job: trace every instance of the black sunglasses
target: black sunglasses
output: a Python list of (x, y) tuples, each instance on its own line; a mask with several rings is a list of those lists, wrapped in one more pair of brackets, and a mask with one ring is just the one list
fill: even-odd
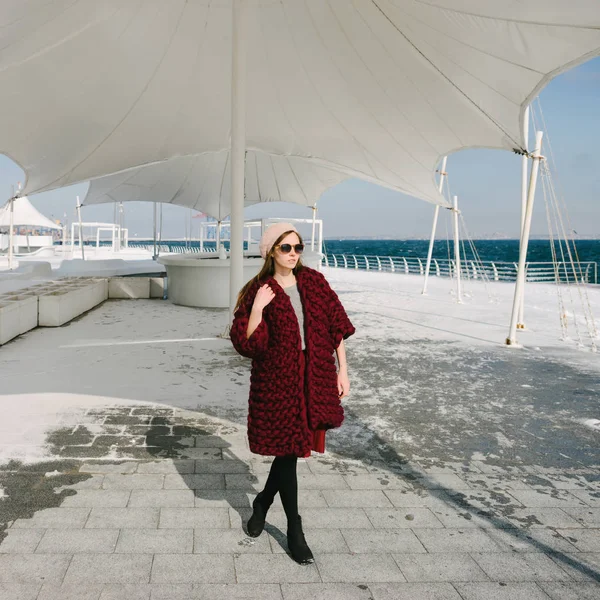
[(297, 244), (292, 246), (291, 244), (280, 244), (276, 246), (276, 247), (280, 249), (281, 253), (286, 254), (290, 253), (293, 247), (297, 254), (301, 254), (303, 252), (304, 248), (304, 244)]

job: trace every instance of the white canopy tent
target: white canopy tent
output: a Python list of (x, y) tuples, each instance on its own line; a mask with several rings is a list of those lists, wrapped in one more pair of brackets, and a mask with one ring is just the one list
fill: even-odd
[[(0, 208), (0, 228), (8, 228), (8, 239), (3, 242), (8, 244), (8, 265), (11, 270), (13, 266), (14, 226), (24, 226), (57, 230), (61, 230), (62, 226), (57, 224), (43, 215), (34, 207), (26, 196), (9, 199), (4, 206)], [(27, 236), (27, 246), (29, 246), (29, 236)]]
[[(57, 230), (62, 230), (62, 226), (53, 221), (45, 216), (34, 207), (26, 196), (15, 198), (14, 201), (12, 223), (13, 226), (27, 226)], [(10, 227), (11, 223), (11, 199), (4, 206), (0, 208), (0, 227)]]
[(345, 175), (374, 181), (434, 203), (447, 204), (437, 190), (434, 173), (441, 157), (468, 146), (524, 150), (523, 113), (530, 101), (552, 77), (571, 66), (600, 53), (600, 10), (597, 0), (379, 0), (97, 0), (4, 0), (0, 8), (0, 147), (24, 169), (27, 178), (24, 193), (39, 192), (170, 159), (231, 149), (232, 232), (231, 297), (240, 288), (245, 150), (258, 150), (273, 156), (300, 157), (315, 165), (336, 169)]
[[(598, 53), (600, 46), (600, 11), (596, 0), (531, 0), (527, 2), (482, 0), (242, 0), (246, 6), (245, 53), (247, 79), (246, 102), (246, 147), (275, 155), (304, 157), (313, 163), (337, 168), (349, 175), (386, 184), (432, 202), (441, 202), (433, 172), (441, 157), (464, 147), (523, 148), (522, 113), (529, 101), (550, 78), (571, 65)], [(0, 145), (27, 173), (24, 193), (37, 192), (172, 158), (228, 149), (231, 142), (232, 37), (232, 0), (102, 0), (4, 0), (0, 9)]]
[[(90, 185), (84, 204), (136, 201), (167, 202), (201, 211), (220, 221), (231, 213), (231, 167), (229, 150), (195, 156), (177, 157), (164, 162), (137, 168), (93, 180)], [(348, 176), (332, 169), (312, 164), (304, 159), (296, 157), (276, 156), (256, 151), (248, 151), (246, 155), (245, 174), (245, 206), (261, 202), (285, 201), (313, 207), (325, 190), (348, 178)]]

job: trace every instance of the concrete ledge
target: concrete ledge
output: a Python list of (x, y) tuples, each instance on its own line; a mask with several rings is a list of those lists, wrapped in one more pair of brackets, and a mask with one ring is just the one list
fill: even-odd
[(80, 280), (63, 282), (64, 286), (58, 286), (54, 289), (50, 288), (39, 299), (38, 325), (43, 326), (59, 326), (90, 310), (107, 299), (108, 292), (106, 280), (100, 279), (98, 280)]
[(19, 335), (37, 327), (38, 321), (38, 298), (36, 294), (23, 290), (16, 294), (10, 295), (6, 295), (0, 299), (0, 302), (10, 302), (18, 306), (17, 326)]
[(17, 303), (9, 301), (5, 299), (0, 299), (0, 345), (4, 344), (20, 334), (19, 319), (19, 307)]
[(153, 277), (149, 279), (150, 287), (150, 298), (160, 298), (160, 299), (164, 298), (165, 289), (165, 285), (166, 279), (162, 277)]
[(150, 278), (146, 277), (123, 277), (121, 278), (110, 278), (108, 288), (108, 297), (111, 299), (146, 299), (150, 298)]

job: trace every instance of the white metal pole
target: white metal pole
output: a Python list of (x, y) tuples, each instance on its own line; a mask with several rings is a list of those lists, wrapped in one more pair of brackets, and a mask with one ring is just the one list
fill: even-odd
[(311, 245), (311, 251), (315, 251), (315, 237), (316, 221), (317, 207), (316, 202), (312, 207), (312, 224)]
[[(523, 243), (523, 234), (528, 192), (528, 159), (527, 155), (522, 155), (521, 192), (521, 216), (520, 239), (520, 250)], [(521, 296), (519, 299), (519, 308), (517, 324), (517, 329), (525, 329), (524, 318), (524, 302), (525, 284), (521, 291)], [(525, 110), (524, 117), (524, 129), (525, 149), (529, 149), (529, 113), (530, 109), (528, 105)]]
[[(426, 265), (424, 284), (422, 294), (426, 294), (431, 261), (434, 244), (440, 205), (436, 205), (434, 211), (434, 216)], [(447, 157), (445, 156), (442, 161), (442, 165), (440, 170), (439, 187), (439, 193), (442, 194), (443, 190), (444, 178), (446, 175), (446, 171)]]
[(153, 260), (157, 260), (157, 204), (155, 201), (153, 204)]
[(323, 255), (323, 223), (321, 220), (319, 223), (319, 254)]
[(422, 292), (424, 296), (427, 292), (427, 286), (431, 262), (435, 238), (440, 206), (436, 205), (434, 210), (434, 214), (431, 234), (430, 239), (426, 264), (425, 274), (423, 287)]
[(243, 285), (243, 238), (244, 216), (245, 159), (246, 147), (246, 40), (247, 18), (247, 0), (234, 0), (233, 4), (232, 27), (232, 74), (231, 97), (231, 194), (230, 235), (230, 319), (232, 319), (238, 293)]
[(459, 238), (458, 215), (459, 214), (458, 207), (458, 200), (457, 196), (453, 196), (453, 214), (454, 236), (454, 251), (457, 281), (457, 302), (462, 304), (461, 289), (461, 274), (460, 253)]
[(124, 222), (124, 209), (123, 204), (121, 201), (118, 208), (119, 212), (118, 227), (117, 231), (118, 233), (118, 242), (116, 250), (118, 252), (120, 252), (122, 245), (122, 241)]
[(539, 165), (541, 158), (541, 152), (543, 132), (538, 131), (536, 134), (536, 139), (531, 170), (525, 216), (524, 225), (521, 240), (521, 245), (517, 277), (508, 338), (506, 340), (506, 345), (514, 345), (517, 343), (516, 334), (519, 306), (519, 302), (521, 298), (522, 289), (525, 283), (525, 266), (530, 232)]
[[(526, 208), (527, 208), (528, 190), (528, 157), (525, 153), (522, 157), (521, 198), (521, 236), (524, 228)], [(525, 146), (526, 151), (529, 147), (528, 143), (529, 139), (529, 107), (526, 107), (524, 115), (524, 135), (526, 147)]]
[(9, 246), (8, 259), (9, 270), (13, 270), (13, 254), (14, 218), (14, 201), (15, 199), (14, 192), (10, 200), (10, 212), (9, 235)]
[(220, 219), (217, 223), (215, 233), (215, 242), (217, 253), (220, 249), (221, 241), (222, 229), (221, 222)]
[(160, 256), (161, 247), (162, 243), (162, 239), (163, 217), (163, 204), (161, 201), (159, 208), (159, 217), (158, 240), (158, 245), (157, 256)]
[(81, 249), (82, 259), (85, 261), (84, 243), (83, 236), (81, 209), (80, 199), (77, 195), (77, 209), (79, 224), (79, 237)]

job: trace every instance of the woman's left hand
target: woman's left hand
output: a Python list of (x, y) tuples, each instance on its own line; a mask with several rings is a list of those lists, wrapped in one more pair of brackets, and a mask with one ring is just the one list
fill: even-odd
[(349, 394), (350, 389), (350, 385), (348, 375), (345, 370), (339, 370), (337, 378), (338, 392), (340, 400), (341, 400)]

